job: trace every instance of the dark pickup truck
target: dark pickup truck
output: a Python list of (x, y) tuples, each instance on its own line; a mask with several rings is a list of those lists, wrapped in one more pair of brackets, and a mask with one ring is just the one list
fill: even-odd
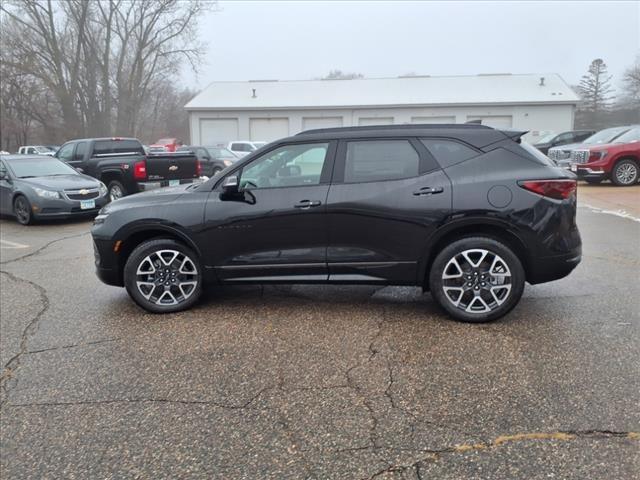
[(199, 181), (201, 170), (200, 164), (193, 152), (146, 154), (141, 143), (135, 138), (96, 138), (94, 139), (78, 139), (67, 142), (58, 150), (55, 156), (83, 173), (98, 179), (107, 186), (109, 198), (114, 200), (130, 194), (166, 186), (171, 186)]

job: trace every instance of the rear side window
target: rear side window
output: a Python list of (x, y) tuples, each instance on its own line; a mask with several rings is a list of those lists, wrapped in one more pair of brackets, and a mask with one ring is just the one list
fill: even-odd
[(93, 152), (94, 155), (118, 154), (133, 153), (144, 155), (144, 151), (142, 146), (139, 141), (133, 140), (101, 140), (95, 142)]
[(87, 142), (79, 142), (76, 147), (74, 158), (76, 161), (80, 161), (84, 160), (84, 156), (86, 151)]
[(408, 140), (383, 140), (379, 141), (353, 141), (347, 142), (345, 164), (344, 183), (350, 183), (371, 182), (406, 178), (418, 176), (420, 165), (419, 155)]
[(435, 158), (442, 168), (446, 168), (450, 166), (480, 155), (480, 153), (470, 147), (467, 146), (458, 142), (442, 139), (422, 139), (420, 140)]
[(548, 157), (541, 152), (536, 148), (526, 142), (522, 141), (519, 146), (521, 147), (530, 154), (530, 156), (537, 160), (540, 163), (547, 166), (556, 166), (554, 162)]

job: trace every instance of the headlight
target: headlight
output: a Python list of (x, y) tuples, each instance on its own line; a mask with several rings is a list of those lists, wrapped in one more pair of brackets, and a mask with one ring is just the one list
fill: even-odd
[(230, 160), (223, 160), (223, 164), (227, 167), (231, 166), (234, 163)]
[(52, 191), (38, 188), (34, 188), (34, 190), (38, 196), (51, 199), (58, 199), (60, 198), (60, 194), (56, 191)]
[(101, 214), (99, 213), (94, 219), (94, 225), (100, 224), (104, 223), (108, 215), (109, 214)]
[(100, 182), (99, 193), (101, 197), (104, 196), (106, 196), (108, 192), (106, 185), (104, 183)]

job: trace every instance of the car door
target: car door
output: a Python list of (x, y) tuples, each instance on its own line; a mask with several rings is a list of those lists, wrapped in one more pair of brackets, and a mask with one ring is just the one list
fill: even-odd
[(56, 154), (56, 157), (60, 160), (69, 163), (73, 161), (73, 156), (75, 145), (74, 143), (67, 143), (60, 148)]
[(71, 166), (82, 171), (84, 171), (85, 156), (87, 151), (88, 143), (89, 142), (83, 141), (75, 143), (75, 149), (73, 150), (69, 160), (66, 162)]
[(11, 202), (11, 198), (13, 189), (13, 185), (11, 179), (10, 181), (9, 173), (4, 162), (0, 160), (0, 213), (5, 214), (11, 214), (13, 209)]
[(417, 280), (418, 262), (425, 252), (427, 240), (451, 211), (451, 183), (424, 146), (415, 139), (409, 138), (357, 139), (340, 141), (333, 178), (327, 201), (327, 212), (329, 235), (327, 258), (330, 282), (342, 282), (415, 284)]
[[(205, 252), (205, 264), (215, 269), (218, 279), (225, 282), (267, 282), (271, 281), (310, 282), (323, 282), (327, 280), (326, 253), (327, 244), (326, 201), (336, 145), (334, 141), (318, 142), (297, 142), (278, 145), (227, 175), (238, 177), (239, 189), (235, 194), (225, 195), (219, 186), (209, 196), (205, 212), (204, 226), (200, 242)], [(217, 184), (224, 184), (225, 178)]]

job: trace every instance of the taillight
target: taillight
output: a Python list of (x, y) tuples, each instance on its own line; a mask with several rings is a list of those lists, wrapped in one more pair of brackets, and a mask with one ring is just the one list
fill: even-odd
[(137, 161), (134, 165), (133, 173), (134, 179), (139, 180), (146, 180), (147, 178), (146, 164), (146, 160)]
[(198, 177), (202, 175), (202, 165), (200, 161), (198, 159), (196, 165), (196, 169), (197, 175)]
[(563, 180), (532, 180), (519, 182), (520, 186), (530, 191), (546, 197), (548, 197), (560, 200), (566, 199), (576, 192), (577, 186), (577, 180), (561, 179)]

